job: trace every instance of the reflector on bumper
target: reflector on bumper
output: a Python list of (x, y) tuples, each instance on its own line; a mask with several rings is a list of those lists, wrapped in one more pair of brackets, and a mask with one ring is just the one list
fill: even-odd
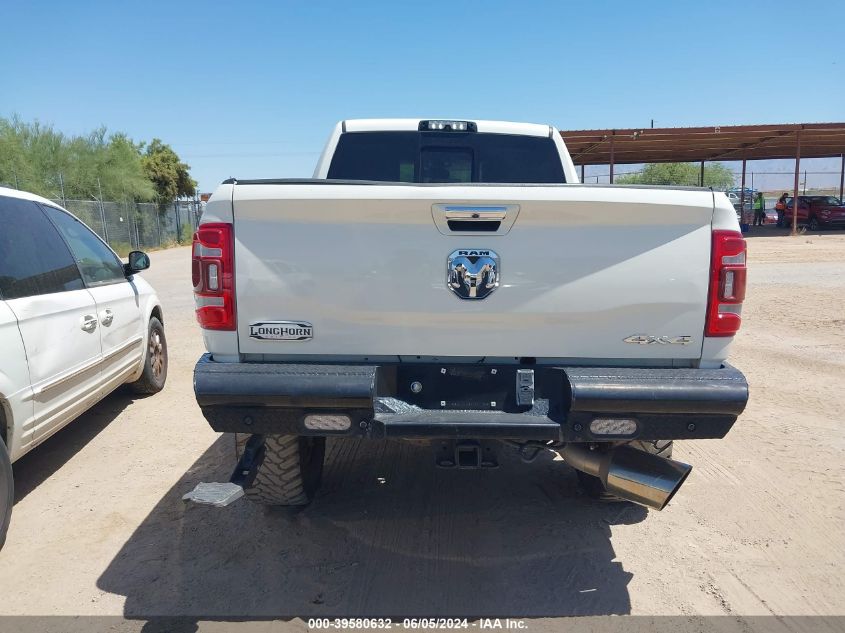
[(304, 421), (304, 425), (307, 429), (314, 430), (339, 431), (348, 430), (351, 426), (351, 420), (349, 416), (340, 414), (310, 414), (305, 416)]
[(594, 418), (590, 424), (590, 432), (595, 435), (629, 436), (635, 434), (637, 430), (637, 421), (632, 418)]

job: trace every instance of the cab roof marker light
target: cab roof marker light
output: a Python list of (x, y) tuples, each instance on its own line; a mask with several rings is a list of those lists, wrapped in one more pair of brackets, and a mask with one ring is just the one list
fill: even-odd
[(418, 131), (434, 131), (457, 132), (477, 132), (477, 126), (474, 122), (449, 120), (424, 120), (419, 122)]

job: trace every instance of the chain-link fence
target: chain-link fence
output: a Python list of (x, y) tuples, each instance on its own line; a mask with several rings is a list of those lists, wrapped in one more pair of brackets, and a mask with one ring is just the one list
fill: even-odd
[[(800, 169), (799, 174), (799, 194), (841, 196), (842, 170), (814, 170)], [(750, 165), (746, 172), (745, 184), (746, 188), (774, 194), (785, 191), (791, 195), (794, 187), (794, 171), (787, 168), (781, 171), (754, 170)], [(608, 184), (610, 179), (608, 166), (604, 165), (588, 166), (582, 171), (579, 165), (577, 169), (579, 176), (583, 173), (583, 182), (587, 183)], [(614, 181), (618, 182), (621, 177), (628, 175), (638, 175), (643, 173), (642, 168), (636, 168), (631, 165), (618, 165), (614, 170)], [(734, 178), (734, 188), (739, 188), (742, 178), (740, 170), (731, 167), (730, 171)], [(697, 177), (690, 182), (676, 184), (698, 185)]]
[(200, 202), (195, 200), (177, 201), (163, 205), (152, 203), (119, 202), (75, 200), (53, 200), (59, 205), (71, 212), (84, 222), (110, 245), (119, 255), (124, 256), (131, 250), (141, 250), (155, 248), (162, 248), (190, 242), (199, 220), (202, 211)]

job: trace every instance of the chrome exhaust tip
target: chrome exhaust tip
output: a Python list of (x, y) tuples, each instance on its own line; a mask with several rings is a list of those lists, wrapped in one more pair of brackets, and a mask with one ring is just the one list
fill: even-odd
[(690, 465), (632, 448), (626, 445), (621, 446), (607, 452), (590, 451), (585, 445), (567, 444), (561, 451), (564, 460), (576, 469), (600, 478), (608, 492), (619, 497), (660, 511), (666, 506), (684, 482), (692, 469)]

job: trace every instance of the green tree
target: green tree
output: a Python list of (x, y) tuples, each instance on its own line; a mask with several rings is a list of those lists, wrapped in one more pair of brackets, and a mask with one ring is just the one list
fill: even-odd
[(100, 197), (100, 190), (105, 200), (153, 200), (156, 194), (153, 184), (147, 177), (142, 166), (141, 146), (121, 133), (108, 135), (106, 128), (100, 128), (86, 135), (69, 137), (39, 122), (27, 123), (14, 116), (10, 119), (0, 118), (0, 182), (51, 198), (59, 198), (63, 187), (67, 199), (91, 199)]
[(69, 143), (71, 160), (63, 171), (67, 198), (98, 199), (102, 193), (103, 200), (125, 200), (146, 201), (154, 199), (155, 188), (144, 172), (142, 165), (141, 145), (135, 143), (123, 133), (115, 133), (108, 137), (105, 128), (99, 128), (86, 136), (73, 138)]
[[(641, 173), (622, 175), (615, 179), (616, 184), (680, 185), (691, 186), (699, 185), (700, 169), (699, 165), (691, 163), (651, 163), (645, 165)], [(730, 188), (734, 183), (733, 173), (720, 162), (705, 164), (704, 175), (704, 186), (720, 190)]]
[(4, 183), (47, 196), (53, 196), (60, 188), (59, 175), (69, 162), (69, 157), (66, 148), (66, 140), (62, 134), (54, 131), (51, 127), (42, 125), (36, 121), (30, 124), (22, 121), (16, 116), (11, 119), (0, 119), (0, 180)]
[(161, 203), (169, 202), (179, 197), (189, 197), (194, 195), (196, 191), (196, 182), (190, 177), (189, 166), (180, 160), (178, 156), (169, 145), (156, 138), (147, 146), (146, 151), (142, 158), (142, 163), (145, 174), (155, 187), (157, 200)]

